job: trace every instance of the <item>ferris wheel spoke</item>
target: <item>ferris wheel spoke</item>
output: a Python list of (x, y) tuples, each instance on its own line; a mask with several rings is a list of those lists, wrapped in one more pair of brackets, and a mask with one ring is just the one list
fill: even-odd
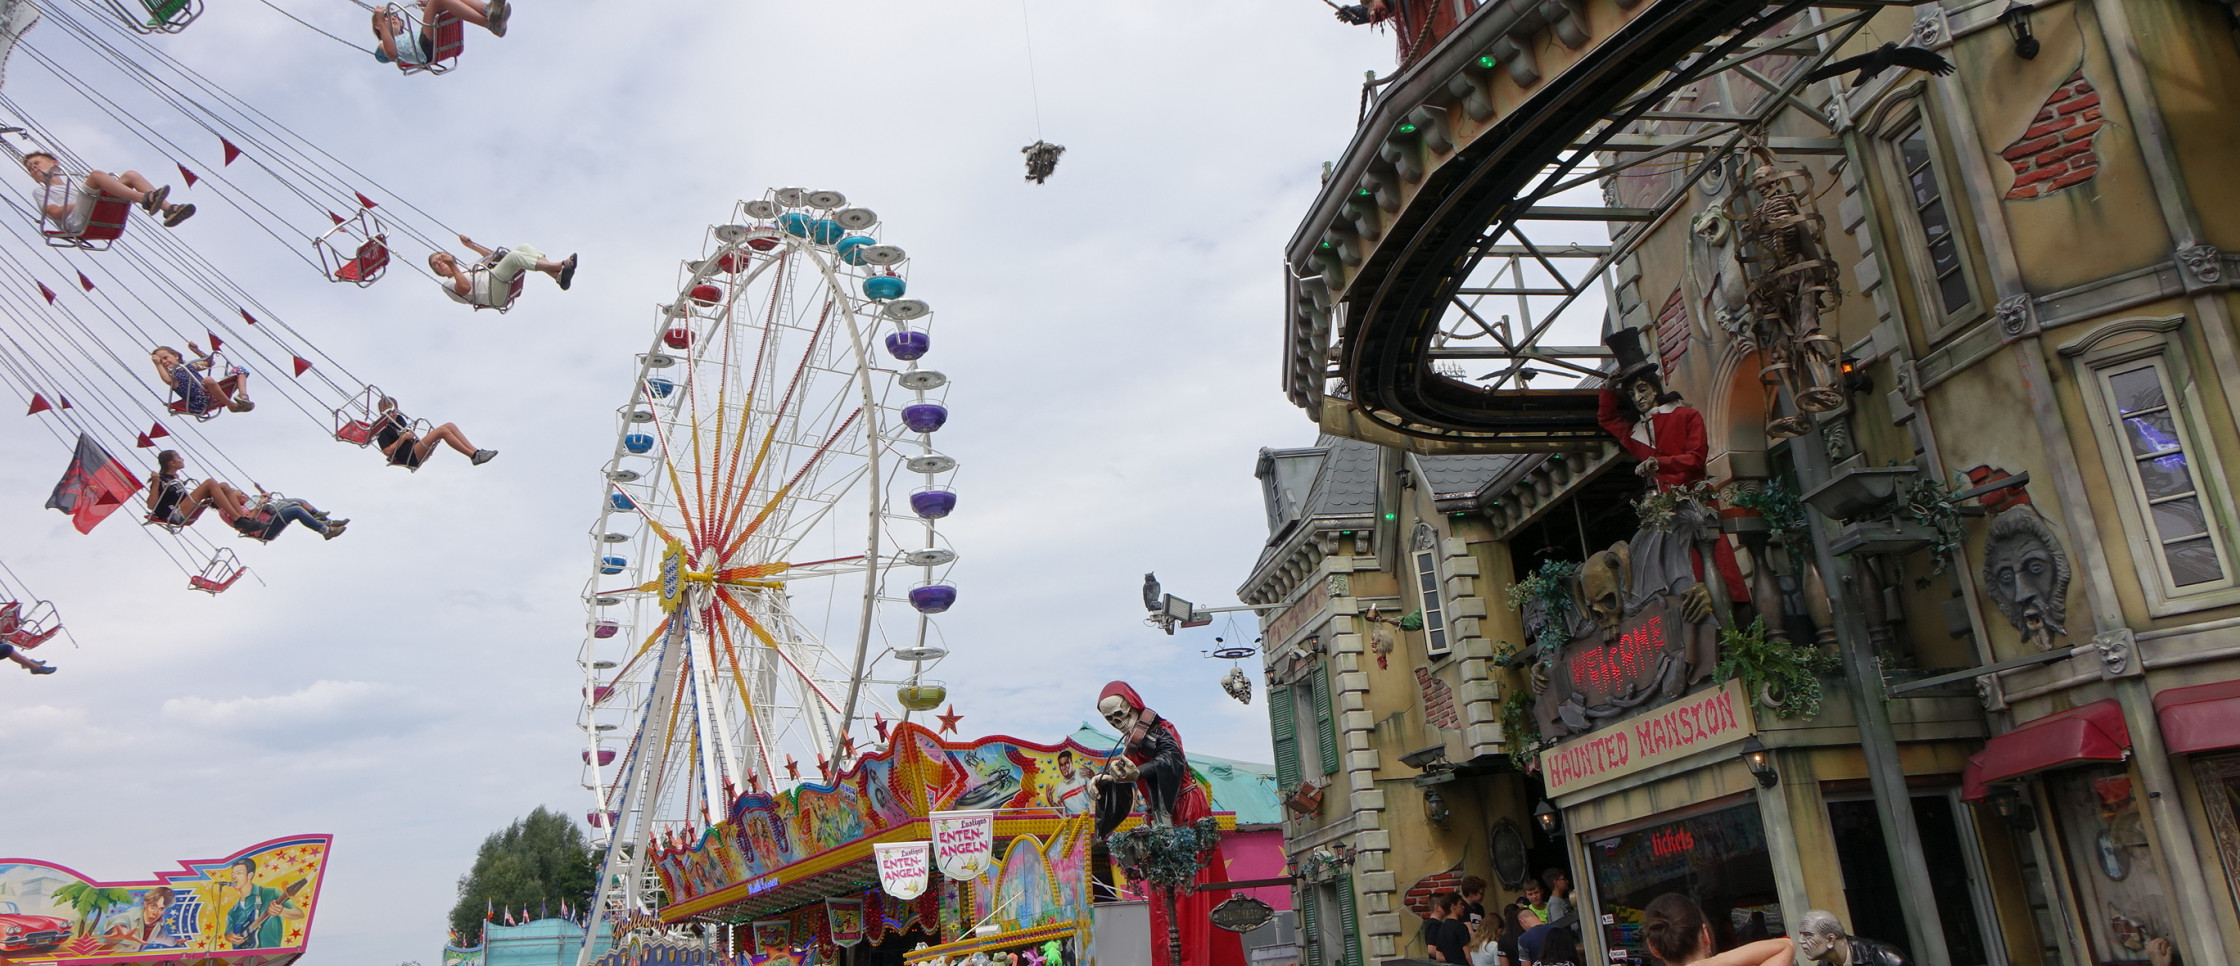
[(829, 321), (833, 302), (828, 298), (815, 326), (811, 332), (807, 348), (776, 408), (772, 411), (770, 421), (745, 481), (729, 492), (740, 494), (740, 498), (729, 507), (723, 526), (725, 530), (735, 526), (762, 471), (780, 428), (786, 424), (785, 416), (791, 410), (809, 363)]
[(810, 455), (795, 477), (777, 491), (762, 507), (757, 514), (732, 540), (721, 555), (727, 558), (736, 553), (783, 502), (799, 481), (817, 467), (822, 457), (831, 449), (832, 443), (846, 433), (861, 414), (860, 409), (847, 417), (822, 446)]
[(761, 715), (757, 713), (757, 704), (750, 694), (745, 673), (741, 666), (737, 648), (727, 624), (713, 614), (711, 609), (708, 625), (716, 631), (713, 637), (722, 643), (732, 674), (733, 683), (741, 702), (742, 713), (755, 740), (762, 766), (760, 773), (765, 776), (774, 776), (775, 762), (772, 757), (769, 743), (763, 733)]
[(719, 589), (715, 595), (765, 647), (777, 655), (795, 674), (817, 698), (833, 711), (839, 711), (841, 706), (828, 695), (815, 677), (803, 670), (793, 657), (756, 617), (746, 611), (727, 590)]

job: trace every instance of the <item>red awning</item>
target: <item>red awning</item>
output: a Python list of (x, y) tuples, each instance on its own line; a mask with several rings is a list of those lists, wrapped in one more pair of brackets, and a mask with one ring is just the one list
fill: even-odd
[(2187, 753), (2240, 746), (2240, 681), (2228, 681), (2166, 690), (2155, 695), (2154, 702), (2163, 735), (2170, 753)]
[(1970, 757), (1963, 778), (1963, 800), (1977, 802), (1987, 798), (1990, 785), (2046, 770), (2092, 761), (2121, 761), (2130, 750), (2131, 739), (2117, 700), (2106, 699), (2030, 722), (2012, 732), (1989, 739), (1982, 751)]

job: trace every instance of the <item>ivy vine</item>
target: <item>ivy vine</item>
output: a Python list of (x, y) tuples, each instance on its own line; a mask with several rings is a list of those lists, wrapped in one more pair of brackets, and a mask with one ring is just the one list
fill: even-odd
[(1634, 503), (1641, 528), (1668, 533), (1675, 525), (1677, 508), (1682, 501), (1693, 501), (1707, 508), (1717, 506), (1716, 488), (1707, 481), (1699, 481), (1692, 484), (1657, 490), (1642, 497)]
[(1933, 568), (1930, 575), (1917, 581), (1917, 586), (1926, 587), (1932, 578), (1945, 573), (1952, 561), (1959, 559), (1964, 543), (1965, 533), (1958, 501), (1954, 499), (1955, 490), (1934, 477), (1924, 477), (1910, 487), (1904, 497), (1904, 513), (1914, 522), (1930, 528), (1935, 534), (1929, 549), (1933, 562)]
[(1545, 607), (1545, 623), (1531, 643), (1543, 660), (1552, 655), (1568, 641), (1569, 619), (1577, 604), (1570, 590), (1570, 581), (1579, 572), (1579, 563), (1548, 559), (1536, 571), (1509, 587), (1507, 593), (1508, 606), (1513, 610), (1521, 610), (1527, 600), (1539, 600)]
[(1510, 688), (1501, 705), (1501, 720), (1511, 762), (1521, 770), (1527, 768), (1542, 746), (1542, 738), (1532, 711), (1532, 695), (1528, 688)]
[(1822, 709), (1823, 687), (1819, 676), (1837, 671), (1838, 661), (1814, 648), (1766, 639), (1762, 617), (1745, 629), (1726, 628), (1721, 634), (1720, 659), (1715, 670), (1715, 680), (1722, 683), (1739, 676), (1752, 702), (1781, 719), (1817, 717)]
[(1148, 882), (1169, 889), (1180, 889), (1193, 885), (1207, 853), (1219, 845), (1220, 835), (1216, 820), (1208, 817), (1191, 826), (1177, 826), (1148, 822), (1108, 837), (1107, 845), (1114, 862), (1132, 879)]
[(1793, 553), (1801, 556), (1806, 552), (1809, 539), (1807, 514), (1798, 492), (1783, 479), (1766, 480), (1761, 487), (1737, 494), (1730, 501), (1734, 506), (1756, 510), (1767, 524), (1770, 534)]

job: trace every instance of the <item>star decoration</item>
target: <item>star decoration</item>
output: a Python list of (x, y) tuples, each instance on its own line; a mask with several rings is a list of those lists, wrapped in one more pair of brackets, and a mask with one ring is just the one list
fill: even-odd
[(882, 743), (888, 740), (889, 723), (884, 719), (882, 715), (875, 712), (875, 729)]
[(799, 779), (799, 764), (789, 755), (786, 761), (785, 769), (790, 779)]
[(962, 715), (954, 712), (954, 707), (952, 702), (943, 713), (936, 716), (941, 723), (939, 733), (956, 733), (957, 723), (961, 720)]
[(852, 757), (855, 753), (855, 742), (852, 735), (842, 737), (841, 746), (841, 750), (844, 755)]

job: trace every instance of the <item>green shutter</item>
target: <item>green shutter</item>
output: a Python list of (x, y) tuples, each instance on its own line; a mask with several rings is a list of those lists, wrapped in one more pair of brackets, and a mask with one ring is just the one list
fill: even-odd
[(1337, 774), (1342, 753), (1337, 741), (1337, 732), (1332, 708), (1330, 679), (1327, 665), (1318, 665), (1312, 678), (1312, 691), (1321, 744), (1321, 762), (1323, 775)]
[(1291, 686), (1270, 686), (1266, 697), (1274, 749), (1276, 774), (1279, 796), (1286, 796), (1301, 782), (1302, 778), (1297, 742), (1294, 699)]
[(1298, 912), (1296, 923), (1302, 963), (1319, 963), (1318, 901), (1319, 888), (1311, 884), (1303, 886), (1294, 892), (1295, 906)]
[(1357, 918), (1355, 897), (1352, 878), (1348, 875), (1340, 878), (1337, 883), (1339, 907), (1344, 944), (1345, 966), (1363, 966), (1364, 961), (1361, 945), (1361, 925)]

